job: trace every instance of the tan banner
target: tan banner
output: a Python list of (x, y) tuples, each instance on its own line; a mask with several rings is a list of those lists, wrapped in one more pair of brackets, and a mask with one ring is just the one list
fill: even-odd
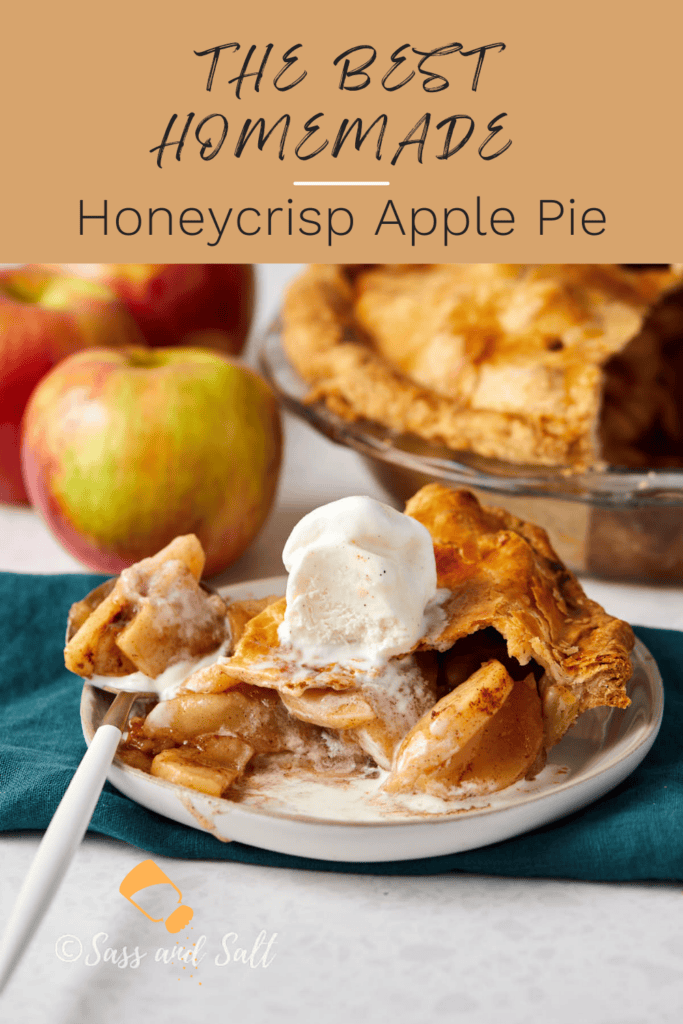
[(681, 5), (670, 0), (651, 0), (647, 5), (599, 0), (576, 0), (570, 7), (536, 0), (386, 5), (366, 0), (346, 0), (338, 7), (300, 0), (286, 5), (269, 0), (248, 4), (118, 1), (115, 8), (74, 0), (58, 6), (41, 1), (6, 11), (3, 35), (4, 155), (2, 208), (3, 260), (87, 261), (448, 261), (581, 261), (666, 262), (680, 260), (680, 71)]

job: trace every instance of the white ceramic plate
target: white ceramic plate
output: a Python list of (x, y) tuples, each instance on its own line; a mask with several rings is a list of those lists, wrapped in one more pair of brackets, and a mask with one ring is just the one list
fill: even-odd
[[(520, 834), (576, 811), (614, 788), (637, 767), (652, 746), (662, 721), (663, 685), (655, 661), (639, 641), (633, 654), (634, 674), (629, 684), (630, 708), (589, 710), (550, 753), (548, 765), (536, 779), (519, 783), (497, 794), (445, 803), (424, 797), (405, 797), (398, 803), (376, 793), (378, 782), (369, 778), (353, 784), (329, 784), (316, 777), (304, 784), (288, 779), (236, 802), (177, 786), (115, 761), (108, 776), (112, 784), (131, 799), (163, 816), (215, 835), (218, 839), (238, 841), (282, 853), (335, 861), (362, 862), (393, 861), (455, 853), (487, 845)], [(86, 683), (81, 701), (81, 716), (85, 740), (89, 742), (112, 698)], [(284, 593), (285, 577), (224, 588), (223, 595), (239, 600)]]

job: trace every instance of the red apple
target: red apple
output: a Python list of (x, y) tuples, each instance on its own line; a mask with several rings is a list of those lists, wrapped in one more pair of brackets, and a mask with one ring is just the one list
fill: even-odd
[(251, 264), (68, 264), (63, 266), (70, 272), (105, 283), (115, 291), (126, 304), (142, 331), (147, 343), (154, 346), (201, 345), (234, 355), (241, 351), (249, 329), (253, 308), (254, 276)]
[(106, 285), (40, 268), (34, 267), (0, 271), (0, 501), (18, 503), (27, 502), (20, 466), (20, 423), (29, 395), (42, 376), (64, 356), (87, 347), (143, 344), (142, 335), (123, 304)]
[(227, 567), (246, 549), (266, 518), (275, 494), (281, 456), (280, 414), (274, 396), (258, 374), (217, 352), (192, 348), (144, 349), (93, 350), (70, 356), (44, 377), (29, 401), (24, 421), (22, 456), (27, 493), (64, 547), (91, 568), (113, 574), (160, 549), (178, 534), (196, 533), (207, 554), (206, 572), (209, 576)]

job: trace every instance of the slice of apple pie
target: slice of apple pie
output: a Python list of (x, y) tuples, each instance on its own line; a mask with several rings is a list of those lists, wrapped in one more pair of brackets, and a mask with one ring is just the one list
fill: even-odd
[[(389, 775), (384, 786), (390, 791), (425, 791), (444, 796), (459, 789), (468, 793), (502, 788), (542, 767), (548, 750), (559, 741), (581, 712), (597, 706), (627, 707), (626, 683), (631, 675), (632, 630), (586, 597), (576, 579), (559, 561), (544, 532), (499, 509), (482, 507), (471, 493), (431, 484), (423, 488), (407, 505), (406, 514), (426, 527), (433, 543), (441, 619), (435, 617), (428, 632), (409, 651), (371, 669), (354, 661), (307, 667), (304, 652), (294, 651), (280, 640), (287, 604), (280, 600), (249, 622), (231, 657), (204, 671), (207, 677), (276, 689), (293, 716), (305, 718), (310, 704), (327, 701), (330, 709), (343, 699), (362, 700), (376, 716), (361, 726), (354, 721), (347, 732)], [(405, 686), (415, 697), (407, 704), (395, 682), (400, 674), (412, 681)], [(315, 718), (318, 724), (335, 729), (328, 710)]]
[(284, 551), (290, 574), (286, 599), (232, 605), (230, 654), (189, 674), (173, 695), (133, 721), (120, 755), (130, 764), (165, 779), (213, 794), (239, 797), (273, 773), (309, 772), (332, 781), (375, 773), (378, 791), (386, 795), (418, 793), (449, 799), (499, 790), (542, 770), (547, 753), (583, 711), (600, 706), (626, 707), (633, 631), (585, 596), (577, 580), (559, 561), (544, 532), (499, 509), (481, 507), (473, 495), (431, 483), (412, 498), (404, 515), (369, 499), (349, 498), (317, 510), (296, 526)]

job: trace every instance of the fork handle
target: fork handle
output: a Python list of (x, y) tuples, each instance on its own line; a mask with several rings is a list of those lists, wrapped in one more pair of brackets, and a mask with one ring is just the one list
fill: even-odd
[(23, 884), (9, 920), (0, 947), (0, 991), (2, 991), (48, 908), (83, 836), (91, 819), (136, 695), (121, 692), (115, 699), (103, 723), (97, 730), (46, 831)]

